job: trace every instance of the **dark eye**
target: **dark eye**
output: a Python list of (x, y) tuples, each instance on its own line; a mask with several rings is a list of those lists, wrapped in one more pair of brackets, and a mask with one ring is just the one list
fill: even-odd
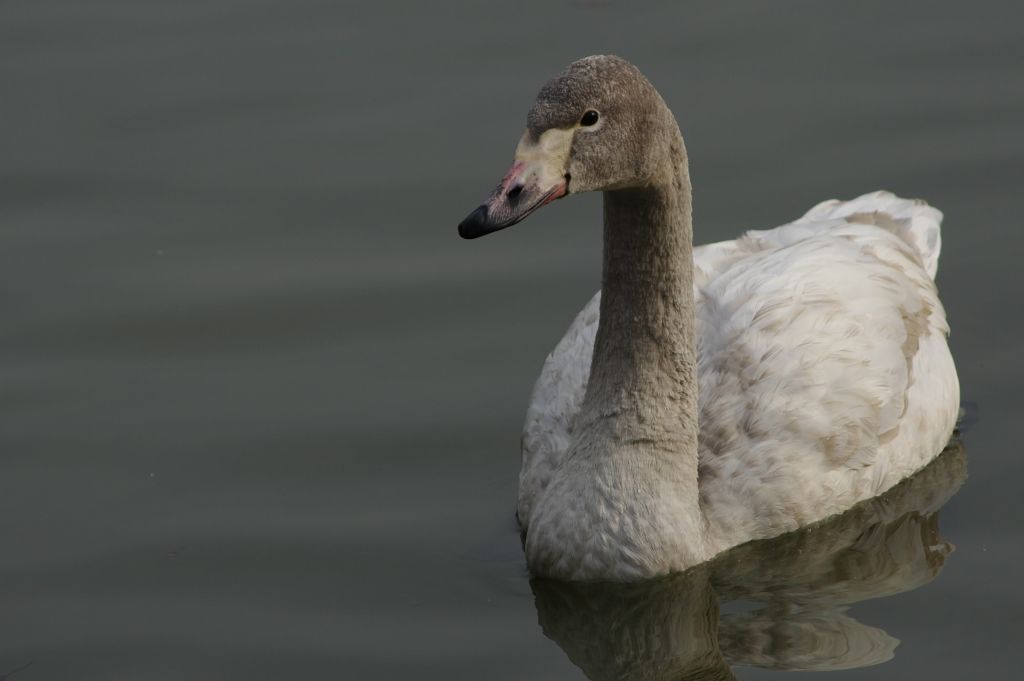
[(598, 112), (593, 110), (589, 110), (585, 112), (580, 121), (580, 125), (585, 126), (592, 126), (598, 122), (599, 116)]

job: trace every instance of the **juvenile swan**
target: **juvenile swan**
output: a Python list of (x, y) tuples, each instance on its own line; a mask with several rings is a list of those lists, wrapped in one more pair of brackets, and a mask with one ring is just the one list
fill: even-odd
[(958, 413), (959, 383), (946, 340), (948, 325), (933, 282), (939, 253), (941, 213), (925, 204), (878, 191), (847, 202), (825, 201), (792, 224), (693, 249), (687, 155), (678, 126), (659, 94), (634, 66), (615, 56), (595, 56), (576, 61), (542, 88), (530, 112), (510, 170), (490, 197), (458, 226), (461, 237), (474, 238), (510, 226), (556, 198), (589, 191), (604, 192), (604, 248), (602, 290), (586, 306), (548, 358), (534, 390), (524, 429), (518, 507), (528, 566), (535, 575), (566, 580), (641, 580), (696, 565), (741, 542), (775, 536), (829, 517), (885, 491), (932, 460), (948, 442)]

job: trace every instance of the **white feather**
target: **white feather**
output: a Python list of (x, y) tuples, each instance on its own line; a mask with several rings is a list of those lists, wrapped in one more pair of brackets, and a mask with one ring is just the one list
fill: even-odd
[[(699, 348), (700, 500), (713, 553), (752, 539), (774, 536), (843, 511), (858, 502), (877, 495), (925, 465), (941, 451), (954, 426), (959, 404), (959, 385), (946, 341), (949, 327), (933, 281), (939, 257), (941, 212), (921, 202), (902, 199), (884, 191), (845, 201), (825, 201), (791, 224), (695, 249), (696, 330)], [(587, 383), (599, 315), (599, 292), (583, 309), (545, 363), (534, 390), (524, 426), (520, 486), (520, 514), (542, 492), (567, 451)]]

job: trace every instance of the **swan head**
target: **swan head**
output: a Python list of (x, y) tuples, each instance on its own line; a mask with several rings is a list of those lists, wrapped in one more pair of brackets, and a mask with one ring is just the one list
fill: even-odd
[(459, 234), (464, 238), (475, 238), (513, 225), (548, 203), (571, 194), (593, 191), (610, 191), (646, 185), (659, 176), (671, 162), (671, 142), (679, 134), (675, 122), (657, 91), (634, 65), (617, 56), (601, 55), (584, 58), (573, 63), (543, 86), (527, 116), (527, 127), (518, 144), (512, 167), (484, 203), (459, 224)]

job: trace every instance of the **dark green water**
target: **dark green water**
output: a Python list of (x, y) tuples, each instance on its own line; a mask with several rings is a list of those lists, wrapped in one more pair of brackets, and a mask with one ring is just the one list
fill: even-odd
[[(595, 654), (633, 656), (634, 679), (684, 673), (692, 654), (761, 663), (751, 622), (765, 583), (780, 594), (808, 584), (819, 590), (796, 605), (839, 626), (836, 611), (901, 643), (884, 665), (799, 679), (1016, 679), (1024, 592), (1020, 455), (1024, 14), (1015, 3), (361, 3), (310, 1), (8, 0), (0, 4), (0, 673), (13, 679), (582, 679), (627, 673)], [(813, 539), (787, 563), (787, 544), (736, 561), (738, 566), (664, 588), (645, 620), (617, 618), (615, 604), (644, 596), (553, 592), (540, 585), (535, 603), (511, 514), (518, 472), (518, 433), (530, 388), (546, 354), (599, 283), (600, 201), (596, 195), (558, 202), (521, 226), (478, 242), (461, 242), (454, 225), (484, 197), (506, 168), (538, 86), (572, 59), (600, 51), (618, 53), (639, 64), (679, 117), (691, 158), (698, 243), (730, 238), (747, 228), (776, 226), (825, 198), (885, 189), (923, 197), (946, 212), (939, 280), (966, 400), (978, 405), (978, 419), (964, 437), (968, 479), (935, 519), (916, 492), (904, 516), (864, 519), (912, 556), (943, 554), (927, 564), (917, 589), (878, 587), (877, 571), (848, 568), (849, 551), (875, 557), (879, 544), (836, 546)], [(680, 667), (659, 666), (623, 639), (600, 638), (619, 625), (638, 641), (676, 616)], [(778, 656), (816, 638), (779, 612), (768, 613), (764, 646)], [(611, 625), (580, 641), (571, 617), (590, 608)], [(817, 554), (847, 581), (794, 568)], [(779, 678), (789, 673), (736, 665), (738, 679)], [(743, 559), (769, 566), (751, 575)]]

